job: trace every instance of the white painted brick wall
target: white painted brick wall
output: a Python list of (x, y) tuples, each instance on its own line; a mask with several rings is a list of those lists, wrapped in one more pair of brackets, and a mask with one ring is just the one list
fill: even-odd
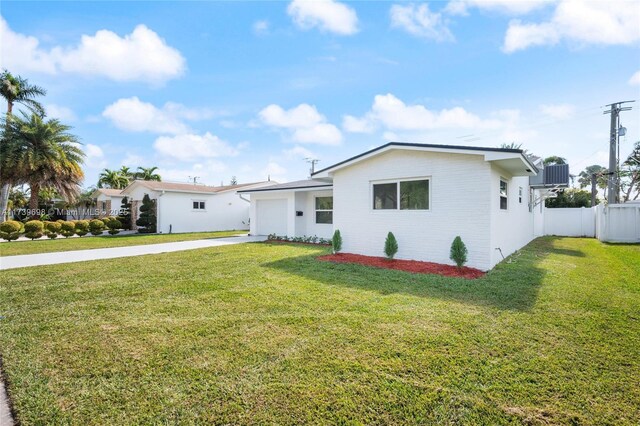
[[(469, 155), (395, 150), (335, 172), (334, 178), (334, 228), (340, 229), (343, 237), (343, 251), (374, 256), (384, 256), (383, 249), (386, 236), (389, 231), (393, 232), (399, 243), (397, 258), (419, 260), (450, 264), (449, 253), (451, 242), (459, 234), (469, 250), (469, 266), (486, 270), (492, 267), (490, 249), (490, 191), (491, 168), (482, 155)], [(414, 178), (430, 177), (431, 204), (429, 211), (381, 211), (372, 209), (372, 181), (391, 179)]]

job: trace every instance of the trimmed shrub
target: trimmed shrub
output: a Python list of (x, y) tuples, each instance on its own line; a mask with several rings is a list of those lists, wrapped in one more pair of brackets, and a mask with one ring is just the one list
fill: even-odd
[(22, 225), (19, 221), (9, 220), (0, 224), (0, 238), (10, 241), (18, 239), (21, 231)]
[(332, 246), (333, 252), (334, 254), (339, 252), (342, 248), (342, 239), (340, 231), (336, 229), (334, 232), (332, 239)]
[(155, 200), (150, 199), (149, 195), (145, 194), (142, 201), (142, 204), (140, 208), (140, 217), (136, 220), (136, 225), (143, 228), (138, 229), (138, 233), (155, 233), (157, 220), (156, 213), (156, 204)]
[(89, 223), (89, 230), (91, 234), (97, 236), (102, 234), (105, 228), (105, 225), (103, 221), (98, 219), (92, 219)]
[(393, 233), (389, 232), (387, 236), (385, 241), (384, 250), (385, 254), (388, 259), (393, 259), (398, 250), (398, 244), (396, 239)]
[(62, 228), (62, 227), (61, 223), (56, 221), (57, 222), (46, 222), (45, 227), (46, 232), (46, 236), (51, 239), (53, 239), (57, 238)]
[(76, 221), (75, 222), (75, 233), (80, 237), (84, 236), (85, 235), (89, 232), (89, 221), (85, 220), (78, 220)]
[(121, 222), (115, 218), (111, 218), (106, 224), (109, 229), (108, 232), (111, 235), (115, 235), (119, 233), (122, 226)]
[(468, 251), (460, 236), (456, 236), (452, 243), (450, 251), (450, 259), (454, 261), (459, 269), (467, 262), (467, 257)]
[(70, 237), (74, 235), (76, 230), (76, 226), (75, 222), (69, 221), (63, 221), (61, 224), (61, 234), (66, 238)]
[(24, 228), (25, 232), (25, 236), (32, 239), (32, 240), (40, 238), (44, 235), (44, 223), (39, 220), (32, 220), (25, 223)]
[(132, 226), (131, 219), (131, 208), (132, 204), (128, 197), (125, 196), (122, 200), (120, 210), (120, 214), (117, 219), (122, 223), (121, 229), (130, 230)]

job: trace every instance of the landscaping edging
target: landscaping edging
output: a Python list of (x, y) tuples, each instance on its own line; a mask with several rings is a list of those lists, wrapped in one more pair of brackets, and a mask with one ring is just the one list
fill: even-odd
[(485, 272), (479, 270), (474, 268), (466, 267), (458, 268), (455, 266), (436, 263), (411, 260), (406, 260), (394, 259), (390, 260), (386, 258), (344, 253), (325, 255), (317, 257), (318, 260), (327, 262), (356, 264), (385, 269), (399, 270), (412, 273), (427, 274), (434, 274), (451, 277), (456, 277), (468, 279), (476, 279), (485, 275)]

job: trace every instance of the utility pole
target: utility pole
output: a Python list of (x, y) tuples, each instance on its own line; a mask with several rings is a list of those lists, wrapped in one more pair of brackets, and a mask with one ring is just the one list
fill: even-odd
[(311, 164), (310, 173), (310, 177), (314, 174), (315, 170), (315, 166), (319, 161), (318, 159), (306, 158), (305, 157), (306, 162)]
[(591, 174), (591, 207), (595, 207), (596, 206), (596, 202), (597, 186), (596, 188), (597, 182), (597, 175), (598, 174), (595, 173)]
[(618, 156), (617, 152), (618, 142), (618, 135), (619, 113), (623, 111), (627, 111), (633, 109), (630, 107), (622, 107), (622, 104), (636, 102), (633, 100), (629, 101), (623, 101), (606, 105), (611, 108), (603, 113), (606, 114), (611, 114), (610, 127), (610, 139), (609, 168), (607, 191), (607, 198), (608, 204), (614, 204), (618, 202), (619, 194), (618, 163)]

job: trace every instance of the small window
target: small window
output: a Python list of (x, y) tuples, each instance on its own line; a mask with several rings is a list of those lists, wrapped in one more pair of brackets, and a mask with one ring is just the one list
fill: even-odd
[(500, 180), (500, 209), (503, 210), (507, 210), (508, 204), (508, 198), (507, 194), (508, 194), (507, 182), (503, 180)]
[(373, 184), (373, 209), (379, 210), (392, 209), (397, 209), (398, 205), (397, 200), (397, 183), (387, 183), (383, 184)]
[(327, 197), (315, 197), (316, 221), (317, 224), (333, 224), (333, 196)]
[(404, 181), (400, 182), (400, 210), (429, 210), (429, 180), (416, 180), (414, 181)]
[(196, 210), (204, 210), (205, 208), (205, 202), (203, 201), (193, 201), (193, 209)]
[(522, 204), (523, 194), (523, 188), (521, 187), (519, 187), (519, 203)]

